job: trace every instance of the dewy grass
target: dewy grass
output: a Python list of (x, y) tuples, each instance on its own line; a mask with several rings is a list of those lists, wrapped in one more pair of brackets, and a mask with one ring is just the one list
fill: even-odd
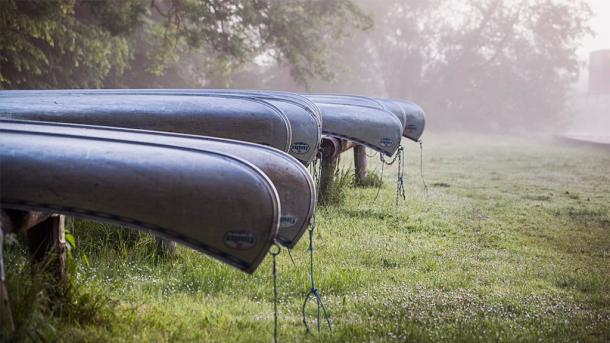
[[(375, 200), (376, 188), (344, 188), (343, 204), (318, 208), (315, 255), (318, 286), (332, 318), (333, 334), (323, 331), (321, 341), (405, 341), (436, 342), (440, 341), (605, 342), (610, 341), (610, 154), (587, 147), (562, 146), (549, 141), (509, 137), (427, 136), (424, 165), (428, 191), (420, 184), (418, 146), (406, 142), (407, 172), (406, 176), (407, 200), (394, 207), (396, 168), (387, 167), (379, 197)], [(27, 271), (27, 258), (17, 242), (6, 251), (9, 287), (17, 320), (23, 327), (15, 340), (102, 341), (144, 341), (269, 342), (273, 332), (273, 298), (270, 258), (251, 277), (181, 246), (173, 259), (156, 259), (154, 240), (150, 235), (132, 233), (120, 228), (77, 220), (69, 225), (77, 240), (76, 251), (78, 296), (69, 296), (70, 312), (51, 311), (52, 301), (45, 295), (37, 278)], [(308, 289), (306, 238), (293, 250), (294, 265), (285, 250), (278, 258), (280, 329), (280, 341), (317, 341), (317, 337), (304, 334), (299, 308)], [(351, 167), (350, 155), (342, 161), (343, 171)], [(83, 313), (84, 320), (76, 319), (76, 313)], [(381, 168), (375, 161), (369, 169)]]

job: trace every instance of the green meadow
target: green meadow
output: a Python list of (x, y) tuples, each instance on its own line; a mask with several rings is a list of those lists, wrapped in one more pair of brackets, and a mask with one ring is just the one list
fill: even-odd
[[(419, 145), (406, 141), (406, 199), (395, 207), (396, 165), (384, 168), (384, 183), (377, 196), (378, 188), (343, 187), (343, 203), (318, 208), (315, 238), (316, 280), (332, 322), (332, 333), (323, 324), (321, 334), (306, 334), (301, 317), (301, 307), (309, 286), (308, 240), (306, 235), (290, 255), (284, 249), (278, 257), (279, 341), (360, 342), (364, 341), (465, 342), (610, 342), (610, 150), (569, 144), (545, 138), (427, 134), (424, 138), (423, 166), (426, 191), (420, 173)], [(52, 279), (32, 271), (20, 236), (8, 238), (5, 255), (8, 283), (18, 331), (2, 340), (31, 341), (270, 342), (273, 338), (273, 288), (270, 257), (250, 276), (182, 246), (174, 257), (156, 257), (154, 239), (150, 235), (83, 220), (68, 219), (67, 229), (76, 237), (76, 246), (72, 251), (73, 286), (61, 289)], [(341, 160), (342, 169), (351, 168), (351, 150)], [(379, 158), (370, 158), (370, 170), (380, 173)], [(315, 325), (315, 306), (307, 308), (307, 317)]]

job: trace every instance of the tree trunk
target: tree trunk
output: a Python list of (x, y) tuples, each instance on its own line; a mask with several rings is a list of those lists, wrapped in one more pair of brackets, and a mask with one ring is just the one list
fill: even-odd
[(64, 226), (65, 222), (65, 216), (55, 214), (33, 226), (27, 232), (27, 242), (29, 251), (31, 256), (35, 262), (42, 263), (48, 265), (50, 269), (59, 280), (67, 280), (66, 257), (66, 247)]
[(354, 148), (354, 155), (355, 177), (355, 181), (356, 185), (362, 186), (366, 184), (367, 180), (367, 159), (366, 150), (365, 146), (361, 145), (356, 145)]

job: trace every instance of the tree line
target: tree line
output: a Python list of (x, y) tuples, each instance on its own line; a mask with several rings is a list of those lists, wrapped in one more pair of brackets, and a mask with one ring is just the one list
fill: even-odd
[(570, 115), (568, 99), (571, 84), (578, 76), (580, 65), (576, 52), (583, 37), (591, 33), (588, 24), (591, 12), (585, 1), (537, 0), (243, 0), (131, 0), (87, 1), (78, 0), (33, 1), (4, 0), (0, 4), (0, 87), (5, 88), (161, 87), (232, 87), (351, 93), (413, 99), (427, 110), (432, 127), (503, 131), (514, 130), (545, 130), (558, 125)]

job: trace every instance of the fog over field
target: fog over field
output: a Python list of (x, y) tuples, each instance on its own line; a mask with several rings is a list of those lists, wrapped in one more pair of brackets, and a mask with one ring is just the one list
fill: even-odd
[[(253, 65), (232, 76), (233, 84), (242, 87), (359, 94), (411, 99), (422, 105), (428, 114), (428, 129), (538, 134), (554, 134), (570, 131), (585, 131), (610, 134), (610, 94), (592, 94), (588, 88), (588, 61), (591, 50), (610, 49), (610, 3), (603, 1), (486, 1), (482, 0), (460, 1), (419, 0), (406, 2), (389, 0), (380, 1), (360, 0), (360, 4), (373, 15), (374, 24), (369, 30), (355, 33), (344, 42), (331, 43), (334, 79), (330, 81), (314, 81), (307, 87), (295, 83), (290, 77), (289, 70), (274, 63)], [(610, 80), (610, 64), (604, 69)]]

